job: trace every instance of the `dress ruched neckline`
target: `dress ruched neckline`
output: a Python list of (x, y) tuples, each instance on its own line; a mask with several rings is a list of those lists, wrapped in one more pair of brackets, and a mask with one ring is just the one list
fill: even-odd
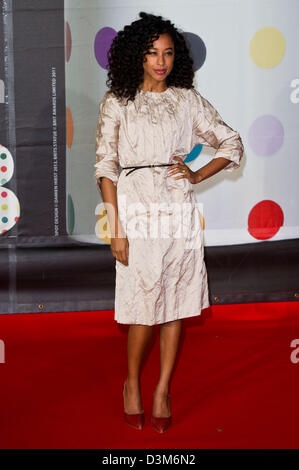
[(139, 88), (139, 91), (144, 94), (157, 95), (165, 95), (168, 91), (169, 93), (170, 87), (167, 88), (167, 89), (161, 92), (156, 92), (143, 90)]

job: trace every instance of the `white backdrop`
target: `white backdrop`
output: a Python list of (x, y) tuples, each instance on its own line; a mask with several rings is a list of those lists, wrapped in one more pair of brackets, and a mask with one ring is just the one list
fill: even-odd
[[(137, 19), (140, 11), (152, 13), (171, 20), (190, 40), (192, 57), (199, 65), (193, 83), (200, 93), (212, 103), (227, 124), (240, 133), (245, 150), (240, 168), (231, 172), (222, 171), (194, 187), (204, 222), (204, 237), (206, 246), (253, 243), (299, 237), (298, 184), (299, 161), (298, 146), (299, 113), (298, 28), (299, 0), (154, 0), (150, 2), (127, 0), (65, 0), (66, 57), (67, 155), (67, 181), (68, 217), (74, 217), (74, 229), (70, 236), (79, 240), (106, 244), (108, 239), (95, 235), (95, 224), (104, 224), (103, 207), (93, 178), (95, 158), (95, 134), (99, 104), (106, 90), (107, 69), (105, 65), (105, 55), (113, 34)], [(200, 153), (185, 160), (192, 170), (196, 170), (213, 158), (215, 150), (203, 147)]]

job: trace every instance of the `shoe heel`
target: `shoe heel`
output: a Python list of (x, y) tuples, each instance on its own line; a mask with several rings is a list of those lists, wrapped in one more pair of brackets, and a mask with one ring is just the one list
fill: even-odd
[[(168, 417), (156, 417), (152, 415), (151, 416), (151, 424), (153, 427), (157, 432), (162, 433), (166, 432), (169, 427), (171, 426), (172, 422), (172, 415), (171, 415)], [(170, 395), (168, 395), (168, 402), (170, 399)]]
[[(141, 413), (130, 414), (128, 413), (124, 410), (124, 418), (126, 423), (134, 428), (139, 430), (143, 429), (145, 422), (145, 418), (144, 411), (143, 409)], [(123, 390), (123, 394), (124, 396), (125, 386), (125, 382), (124, 384)]]

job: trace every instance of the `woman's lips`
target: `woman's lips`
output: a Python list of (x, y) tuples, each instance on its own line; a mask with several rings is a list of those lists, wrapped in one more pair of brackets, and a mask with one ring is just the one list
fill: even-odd
[(160, 75), (161, 75), (167, 72), (166, 71), (165, 69), (163, 70), (155, 70), (156, 73)]

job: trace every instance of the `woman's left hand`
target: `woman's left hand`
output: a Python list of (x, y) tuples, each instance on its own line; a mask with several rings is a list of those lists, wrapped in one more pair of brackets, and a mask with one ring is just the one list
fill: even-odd
[(167, 177), (172, 176), (178, 173), (182, 173), (181, 175), (174, 178), (175, 179), (179, 179), (184, 178), (189, 179), (190, 183), (195, 184), (199, 182), (198, 179), (197, 174), (190, 169), (184, 162), (181, 157), (174, 156), (173, 159), (177, 159), (179, 161), (178, 163), (171, 166), (167, 172)]

